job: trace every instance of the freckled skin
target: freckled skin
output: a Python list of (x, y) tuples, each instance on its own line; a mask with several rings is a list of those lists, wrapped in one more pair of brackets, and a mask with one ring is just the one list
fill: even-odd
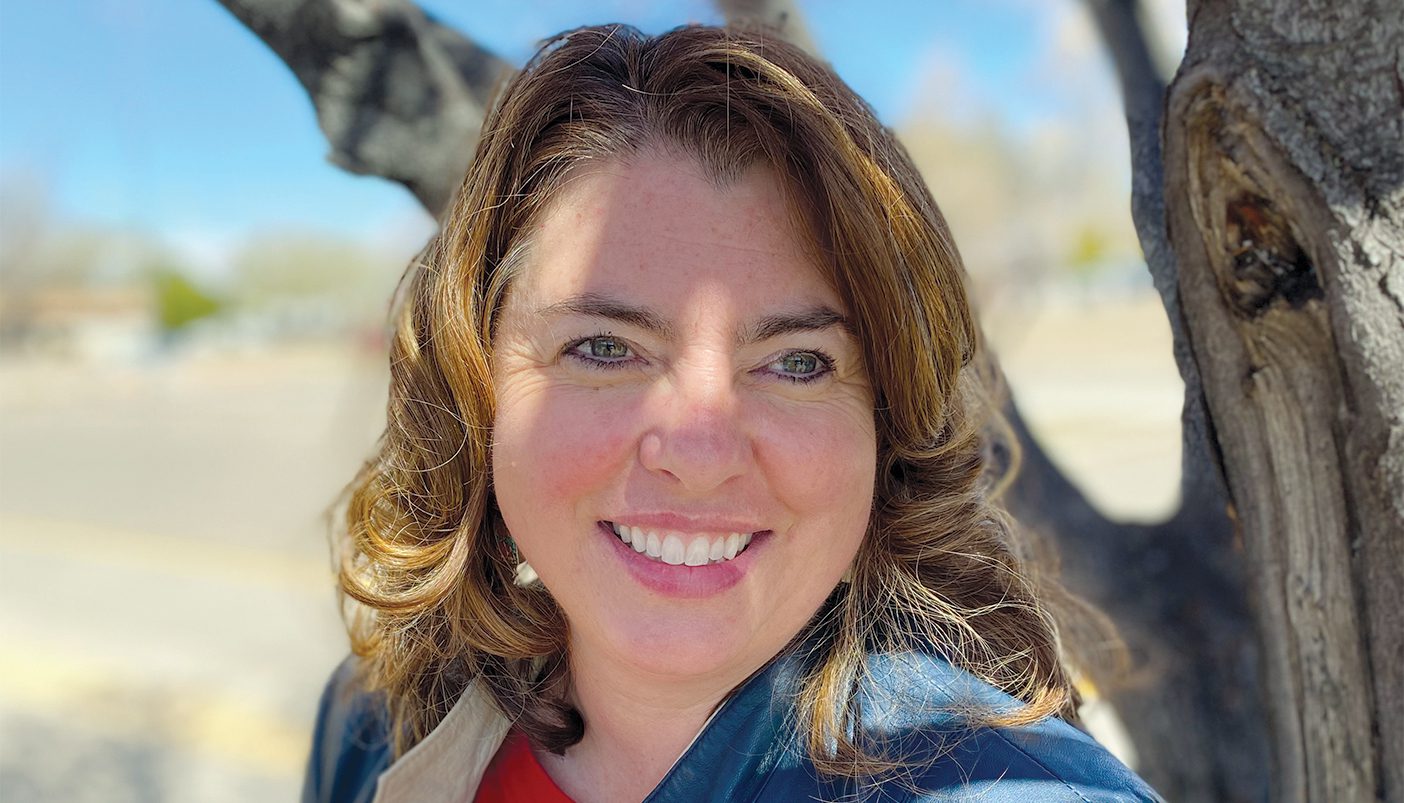
[[(508, 295), (498, 326), (494, 365), (497, 399), (493, 459), (495, 494), (509, 531), (568, 617), (572, 651), (586, 651), (619, 671), (682, 679), (715, 678), (723, 692), (769, 660), (807, 622), (853, 560), (869, 518), (875, 466), (873, 404), (857, 344), (840, 328), (788, 334), (739, 346), (733, 332), (760, 317), (823, 304), (848, 314), (801, 250), (773, 173), (759, 168), (720, 190), (689, 160), (656, 154), (592, 167), (578, 175), (544, 215), (526, 265)], [(595, 525), (631, 512), (670, 512), (743, 518), (775, 532), (738, 584), (709, 598), (679, 599), (656, 593), (632, 578)], [(671, 340), (631, 324), (573, 314), (550, 318), (532, 314), (555, 301), (589, 291), (655, 310), (673, 329)], [(627, 365), (605, 371), (561, 353), (572, 343), (606, 333), (628, 345)], [(838, 369), (804, 386), (787, 381), (784, 355), (813, 349), (835, 357)], [(592, 354), (589, 342), (574, 352)]]

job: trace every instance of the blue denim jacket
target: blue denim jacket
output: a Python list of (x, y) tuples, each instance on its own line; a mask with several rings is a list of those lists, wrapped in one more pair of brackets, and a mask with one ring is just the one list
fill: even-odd
[[(744, 684), (723, 705), (647, 799), (645, 803), (738, 803), (746, 801), (887, 801), (908, 803), (965, 800), (999, 803), (1013, 801), (1161, 801), (1146, 784), (1087, 735), (1059, 719), (1049, 719), (1018, 728), (969, 727), (958, 712), (1018, 705), (1012, 698), (934, 655), (905, 654), (871, 659), (870, 680), (859, 695), (861, 726), (868, 741), (908, 760), (918, 769), (884, 781), (825, 778), (817, 774), (792, 726), (791, 703), (803, 663), (797, 657), (781, 657)], [(345, 691), (354, 668), (349, 661), (340, 667), (323, 694), (303, 796), (304, 803), (372, 803), (378, 779), (390, 764), (383, 711), (372, 696)], [(395, 797), (411, 797), (419, 803), (471, 801), (481, 770), (463, 782), (450, 778)], [(462, 700), (449, 717), (458, 717), (451, 739), (472, 740), (491, 730), (485, 751), (482, 741), (471, 743), (478, 756), (491, 754), (507, 729), (505, 719), (491, 727), (462, 726)], [(438, 762), (452, 775), (467, 774), (459, 745), (441, 742), (433, 748), (451, 760)], [(437, 728), (424, 742), (441, 737)]]

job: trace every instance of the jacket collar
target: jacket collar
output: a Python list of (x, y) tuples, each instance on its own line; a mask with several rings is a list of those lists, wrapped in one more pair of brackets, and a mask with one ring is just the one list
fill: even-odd
[(444, 719), (424, 738), (379, 775), (373, 803), (459, 803), (472, 800), (487, 767), (508, 733), (511, 723), (497, 709), (483, 683), (474, 679)]

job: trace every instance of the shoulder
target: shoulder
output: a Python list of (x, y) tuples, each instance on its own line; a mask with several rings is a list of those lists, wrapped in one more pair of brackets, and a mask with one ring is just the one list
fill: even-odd
[(352, 656), (344, 660), (333, 673), (321, 694), (302, 796), (302, 803), (368, 803), (374, 795), (377, 778), (390, 762), (387, 716), (383, 697), (362, 690), (357, 680), (358, 659)]
[(869, 680), (860, 695), (861, 726), (868, 740), (911, 762), (912, 772), (888, 782), (890, 800), (933, 801), (970, 796), (992, 803), (1008, 800), (1157, 801), (1161, 799), (1138, 776), (1085, 733), (1059, 718), (1048, 718), (1025, 726), (1004, 728), (973, 726), (960, 712), (1006, 710), (1019, 706), (1017, 700), (935, 655), (906, 654), (871, 658)]

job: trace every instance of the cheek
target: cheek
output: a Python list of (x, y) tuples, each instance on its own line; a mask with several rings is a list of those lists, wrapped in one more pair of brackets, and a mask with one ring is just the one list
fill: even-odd
[(865, 526), (873, 497), (876, 445), (870, 414), (854, 413), (842, 408), (811, 415), (774, 415), (762, 429), (764, 433), (758, 452), (779, 495), (791, 509), (799, 513), (814, 514), (823, 513), (837, 524)]
[(616, 480), (620, 464), (631, 454), (631, 426), (636, 418), (623, 395), (590, 389), (556, 387), (520, 396), (504, 393), (495, 427), (493, 461), (499, 504), (506, 506), (519, 499), (532, 506), (570, 503)]

